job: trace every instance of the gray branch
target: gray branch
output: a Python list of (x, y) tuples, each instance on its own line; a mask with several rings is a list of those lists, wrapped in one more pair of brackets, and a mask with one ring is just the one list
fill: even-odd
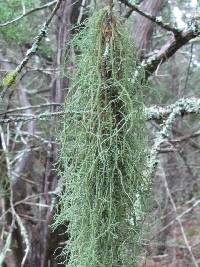
[[(155, 120), (162, 120), (167, 118), (170, 114), (175, 112), (175, 117), (179, 116), (183, 116), (188, 114), (197, 113), (195, 114), (200, 113), (200, 99), (198, 98), (192, 97), (194, 98), (183, 98), (179, 100), (173, 104), (163, 107), (157, 106), (149, 107), (145, 107), (145, 115), (146, 121)], [(15, 122), (13, 123), (23, 122), (27, 122), (31, 120), (48, 120), (52, 118), (53, 117), (59, 116), (63, 116), (66, 114), (70, 115), (75, 113), (80, 117), (80, 119), (83, 114), (87, 113), (87, 111), (81, 111), (77, 112), (73, 111), (62, 111), (58, 112), (48, 112), (35, 115), (21, 114), (13, 114), (10, 117), (3, 119), (0, 118), (0, 123), (8, 123)], [(22, 110), (30, 107), (22, 107)], [(60, 106), (62, 107), (61, 103)], [(39, 106), (34, 106), (37, 107)]]

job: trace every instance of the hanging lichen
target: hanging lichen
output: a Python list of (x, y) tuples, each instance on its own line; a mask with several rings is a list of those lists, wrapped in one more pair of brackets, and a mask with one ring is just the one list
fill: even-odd
[(77, 53), (76, 71), (65, 104), (67, 113), (62, 124), (60, 160), (61, 168), (61, 174), (64, 184), (55, 225), (69, 221), (68, 231), (70, 238), (64, 251), (69, 267), (132, 267), (136, 264), (140, 234), (140, 224), (143, 206), (143, 202), (148, 186), (148, 180), (145, 176), (145, 149), (146, 143), (144, 121), (142, 90), (143, 74), (137, 76), (137, 80), (133, 80), (134, 74), (138, 64), (135, 50), (124, 27), (117, 20), (109, 8), (101, 11), (91, 17), (81, 32), (74, 38), (73, 43), (74, 48)]

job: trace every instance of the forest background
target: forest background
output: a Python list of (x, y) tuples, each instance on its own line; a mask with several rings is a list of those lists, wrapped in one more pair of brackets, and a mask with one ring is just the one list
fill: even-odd
[[(63, 117), (63, 103), (70, 84), (70, 74), (74, 74), (76, 53), (69, 44), (76, 32), (76, 27), (92, 14), (94, 7), (104, 7), (109, 1), (70, 0), (66, 1), (24, 0), (0, 1), (0, 74), (1, 80), (0, 121), (0, 266), (40, 266), (58, 266), (58, 262), (62, 261), (60, 254), (66, 242), (66, 234), (67, 222), (53, 232), (49, 227), (52, 223), (56, 204), (59, 198), (61, 187), (55, 165), (57, 161), (59, 146), (57, 139), (59, 124)], [(144, 223), (144, 233), (142, 237), (142, 249), (139, 266), (182, 266), (200, 266), (200, 239), (199, 152), (200, 128), (199, 121), (200, 102), (199, 89), (200, 53), (199, 24), (200, 10), (198, 1), (183, 0), (151, 0), (133, 1), (120, 0), (115, 2), (115, 11), (126, 25), (130, 36), (138, 51), (138, 56), (144, 68), (148, 85), (144, 90), (149, 147), (156, 150), (159, 161), (152, 179), (152, 195), (148, 215)], [(164, 136), (160, 142), (159, 136), (164, 131)]]

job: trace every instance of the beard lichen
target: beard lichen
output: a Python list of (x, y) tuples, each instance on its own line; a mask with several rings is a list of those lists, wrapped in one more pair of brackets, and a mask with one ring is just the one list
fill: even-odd
[(142, 94), (143, 82), (143, 73), (137, 74), (137, 79), (133, 80), (134, 72), (138, 66), (138, 62), (135, 50), (123, 25), (116, 18), (110, 9), (104, 9), (92, 16), (87, 22), (83, 30), (76, 35), (72, 43), (77, 54), (76, 61), (76, 69), (69, 92), (66, 98), (65, 107), (66, 111), (70, 111), (71, 115), (65, 115), (60, 136), (60, 171), (63, 181), (63, 191), (60, 198), (59, 209), (54, 226), (59, 225), (68, 221), (68, 233), (70, 237), (63, 252), (69, 267), (131, 267), (136, 266), (145, 196), (148, 190), (148, 179), (145, 175), (146, 163), (146, 140), (143, 98)]

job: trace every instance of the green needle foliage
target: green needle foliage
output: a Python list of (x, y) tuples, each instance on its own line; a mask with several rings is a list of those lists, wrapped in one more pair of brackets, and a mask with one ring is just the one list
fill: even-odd
[(69, 267), (132, 267), (136, 266), (142, 216), (145, 196), (148, 190), (148, 179), (145, 175), (146, 153), (146, 136), (144, 124), (143, 101), (142, 94), (143, 82), (143, 72), (137, 74), (137, 79), (133, 79), (134, 72), (138, 66), (136, 53), (125, 29), (117, 20), (110, 9), (104, 9), (91, 17), (82, 31), (76, 35), (73, 41), (73, 45), (78, 54), (76, 69), (66, 101), (66, 112), (70, 111), (70, 115), (66, 115), (62, 124), (60, 160), (63, 180), (63, 192), (60, 200), (59, 211), (56, 217), (55, 226), (69, 221), (68, 231), (70, 238), (64, 251)]

